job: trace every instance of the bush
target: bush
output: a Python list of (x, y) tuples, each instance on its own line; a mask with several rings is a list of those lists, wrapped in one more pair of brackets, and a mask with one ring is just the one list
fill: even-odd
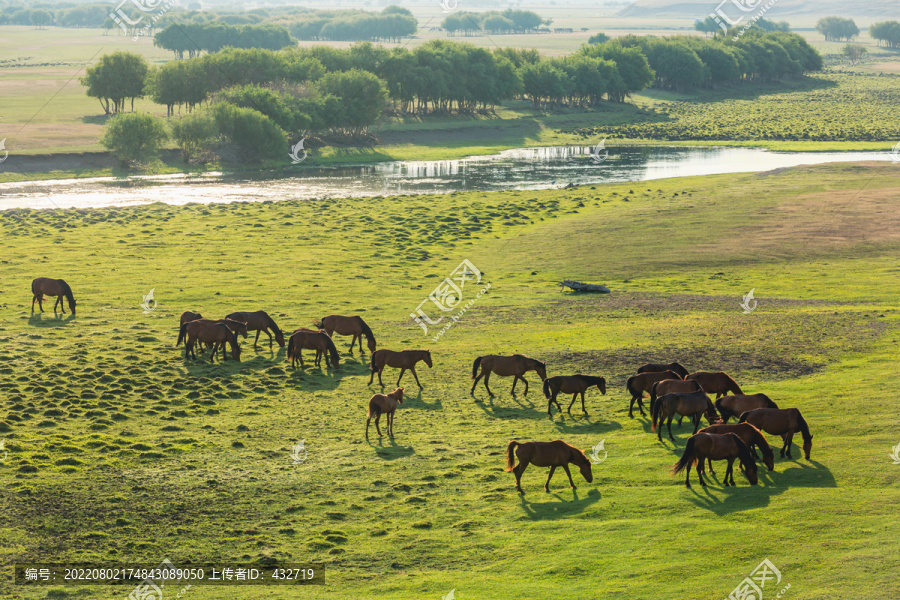
[(243, 158), (250, 162), (260, 162), (267, 159), (277, 159), (286, 156), (288, 151), (287, 134), (271, 119), (257, 110), (249, 108), (236, 106), (226, 102), (219, 102), (212, 106), (212, 113), (219, 131), (238, 148)]
[(160, 120), (147, 113), (121, 113), (110, 118), (106, 125), (100, 143), (124, 163), (144, 163), (157, 157), (160, 149), (168, 140), (168, 135), (165, 127)]
[(212, 145), (220, 136), (218, 127), (213, 117), (205, 111), (199, 111), (170, 122), (172, 136), (181, 148), (184, 162), (188, 163), (193, 158), (210, 149)]

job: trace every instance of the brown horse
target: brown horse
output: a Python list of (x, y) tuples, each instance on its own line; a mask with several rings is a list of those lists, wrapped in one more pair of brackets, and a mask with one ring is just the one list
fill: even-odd
[[(774, 454), (762, 433), (755, 427), (747, 423), (729, 425), (725, 424), (713, 425), (700, 430), (698, 433), (709, 433), (722, 435), (728, 433), (733, 433), (737, 435), (746, 443), (753, 453), (756, 459), (757, 456), (754, 447), (759, 448), (763, 456), (763, 460), (769, 471), (774, 471)], [(714, 473), (711, 460), (709, 464), (709, 472)]]
[(203, 318), (199, 312), (191, 311), (186, 311), (181, 314), (179, 327), (184, 324), (188, 322)]
[(696, 372), (685, 377), (686, 380), (693, 380), (698, 382), (704, 391), (710, 394), (716, 393), (716, 399), (729, 393), (741, 395), (743, 393), (740, 387), (730, 376), (720, 370), (719, 372)]
[(650, 389), (650, 410), (652, 415), (653, 407), (657, 398), (672, 393), (688, 393), (703, 390), (698, 382), (694, 381), (687, 381), (679, 379), (669, 379), (653, 383)]
[[(469, 394), (473, 394), (479, 379), (484, 378), (484, 385), (490, 396), (495, 396), (488, 386), (489, 379), (492, 373), (501, 376), (513, 376), (514, 380), (511, 393), (514, 394), (516, 383), (520, 379), (525, 383), (525, 395), (528, 390), (528, 381), (522, 376), (529, 371), (536, 371), (542, 381), (546, 380), (546, 364), (537, 360), (520, 354), (510, 356), (488, 355), (477, 357), (473, 364), (472, 374), (473, 384)], [(480, 366), (481, 374), (477, 373)]]
[[(516, 480), (516, 491), (523, 492), (520, 483), (521, 477), (529, 463), (542, 467), (550, 466), (550, 470), (548, 478), (544, 488), (545, 492), (549, 492), (549, 483), (556, 468), (561, 466), (565, 471), (569, 479), (571, 488), (576, 489), (567, 464), (571, 463), (578, 466), (582, 475), (588, 483), (592, 483), (591, 463), (582, 451), (561, 440), (549, 442), (532, 442), (520, 443), (514, 440), (509, 442), (507, 450), (506, 472), (514, 472)], [(520, 462), (514, 467), (513, 451)]]
[(385, 366), (402, 369), (397, 383), (398, 387), (404, 373), (408, 369), (412, 372), (420, 389), (424, 388), (419, 382), (415, 368), (416, 363), (423, 360), (430, 369), (433, 365), (430, 351), (426, 350), (404, 350), (399, 352), (385, 349), (380, 349), (373, 353), (372, 352), (370, 369), (372, 370), (369, 385), (373, 383), (374, 377), (377, 372), (380, 386), (384, 386), (381, 376)]
[(339, 369), (339, 355), (332, 339), (324, 330), (317, 331), (301, 328), (292, 333), (288, 341), (287, 358), (291, 360), (291, 365), (295, 368), (298, 359), (302, 368), (304, 368), (302, 349), (309, 349), (316, 350), (315, 366), (321, 366), (321, 358), (324, 354), (327, 367), (330, 363), (335, 369)]
[(235, 312), (226, 316), (227, 319), (232, 319), (246, 323), (248, 331), (257, 331), (254, 344), (255, 349), (261, 332), (265, 332), (270, 337), (270, 348), (272, 347), (273, 337), (273, 331), (276, 340), (280, 347), (284, 347), (285, 343), (284, 334), (271, 317), (264, 311), (258, 311), (254, 312)]
[[(182, 323), (179, 329), (179, 336), (176, 342), (176, 348), (181, 342), (185, 340), (187, 333), (186, 324), (191, 322), (198, 321), (217, 324), (225, 324), (233, 333), (242, 335), (246, 339), (248, 335), (246, 324), (242, 322), (229, 319), (225, 319), (215, 320), (199, 318), (185, 321), (185, 312), (182, 316)], [(191, 313), (195, 315), (200, 313)]]
[(42, 302), (45, 295), (58, 297), (53, 308), (55, 313), (58, 304), (63, 315), (65, 313), (63, 302), (63, 296), (67, 299), (72, 315), (76, 315), (76, 301), (69, 285), (63, 279), (53, 279), (40, 277), (33, 280), (31, 287), (33, 296), (31, 312), (34, 313), (34, 304), (37, 300), (40, 312), (43, 312)]
[(703, 390), (689, 393), (677, 393), (669, 394), (658, 399), (652, 410), (652, 431), (657, 432), (659, 441), (661, 441), (661, 432), (663, 420), (666, 420), (670, 440), (674, 441), (671, 431), (671, 423), (675, 415), (678, 414), (691, 417), (694, 424), (694, 435), (698, 431), (701, 419), (704, 413), (710, 425), (716, 424), (720, 422), (719, 416), (713, 404)]
[(751, 395), (730, 395), (720, 398), (715, 401), (715, 406), (726, 424), (732, 416), (737, 420), (744, 413), (759, 408), (778, 408), (777, 404), (764, 394), (760, 393)]
[(638, 369), (638, 374), (650, 372), (655, 372), (672, 371), (678, 374), (680, 379), (684, 379), (688, 374), (688, 370), (677, 362), (673, 362), (668, 364), (645, 364)]
[(683, 379), (676, 372), (668, 370), (667, 371), (645, 372), (628, 378), (626, 385), (628, 392), (632, 394), (629, 411), (629, 417), (633, 418), (633, 407), (636, 400), (642, 416), (645, 416), (642, 399), (645, 392), (649, 393), (653, 384), (659, 381), (670, 379)]
[(185, 323), (181, 329), (187, 336), (187, 340), (185, 344), (185, 359), (189, 354), (192, 358), (196, 358), (193, 351), (194, 344), (198, 341), (213, 345), (214, 349), (210, 359), (215, 360), (215, 349), (221, 342), (223, 355), (223, 360), (227, 360), (225, 349), (225, 342), (230, 343), (232, 350), (232, 355), (235, 360), (240, 361), (240, 350), (235, 333), (224, 324), (201, 319)]
[(746, 422), (769, 434), (781, 436), (784, 442), (780, 455), (784, 457), (792, 458), (791, 453), (791, 447), (793, 436), (799, 430), (804, 440), (803, 449), (806, 459), (810, 460), (812, 441), (813, 437), (806, 422), (797, 408), (784, 409), (760, 408), (741, 414), (740, 423)]
[(556, 399), (558, 394), (561, 392), (565, 394), (573, 394), (571, 403), (568, 407), (567, 412), (569, 412), (579, 394), (581, 395), (583, 413), (587, 414), (585, 407), (585, 392), (591, 387), (596, 385), (604, 396), (606, 392), (606, 378), (578, 374), (570, 376), (556, 376), (545, 380), (543, 386), (543, 391), (544, 395), (548, 400), (548, 415), (551, 415), (552, 404), (556, 403), (559, 412), (562, 412), (561, 407)]
[(363, 354), (362, 337), (366, 337), (368, 347), (370, 352), (375, 352), (376, 348), (376, 339), (371, 329), (360, 316), (350, 316), (330, 315), (322, 319), (314, 325), (318, 328), (325, 330), (330, 337), (335, 333), (344, 336), (353, 336), (350, 345), (350, 353), (353, 354), (355, 341), (359, 340), (359, 349)]
[(368, 435), (369, 424), (373, 416), (375, 417), (376, 429), (380, 438), (382, 436), (379, 426), (380, 417), (384, 413), (387, 417), (387, 429), (389, 437), (393, 437), (393, 427), (395, 411), (403, 401), (403, 393), (405, 388), (398, 387), (394, 391), (387, 395), (381, 394), (374, 394), (369, 401), (366, 428), (366, 439)]
[(707, 485), (703, 479), (704, 459), (715, 460), (727, 460), (728, 464), (724, 481), (725, 486), (736, 486), (733, 475), (733, 464), (735, 459), (739, 459), (744, 473), (751, 485), (757, 485), (758, 481), (757, 467), (749, 448), (735, 432), (722, 435), (707, 433), (698, 433), (689, 438), (684, 451), (680, 459), (672, 468), (674, 475), (687, 468), (686, 487), (690, 488), (690, 469), (695, 463), (697, 473), (701, 486)]

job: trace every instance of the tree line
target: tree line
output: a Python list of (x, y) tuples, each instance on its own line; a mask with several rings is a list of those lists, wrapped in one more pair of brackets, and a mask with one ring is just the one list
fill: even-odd
[(532, 31), (545, 24), (549, 25), (551, 21), (545, 20), (536, 13), (531, 11), (512, 9), (501, 11), (472, 12), (466, 11), (456, 12), (446, 17), (440, 27), (452, 35), (462, 32), (466, 35), (484, 31), (492, 34), (521, 33)]
[(154, 35), (154, 45), (173, 52), (178, 58), (183, 58), (185, 53), (191, 58), (199, 55), (202, 51), (217, 52), (225, 47), (240, 48), (259, 48), (273, 50), (278, 50), (295, 44), (286, 28), (282, 26), (271, 24), (230, 25), (216, 22), (199, 24), (172, 24)]
[(859, 29), (852, 19), (833, 16), (829, 16), (819, 20), (816, 25), (816, 30), (825, 36), (826, 41), (838, 41), (845, 40), (849, 41), (860, 33)]
[(900, 47), (900, 22), (896, 21), (886, 21), (872, 24), (869, 29), (869, 33), (872, 38), (878, 40), (879, 45), (885, 45), (890, 48), (895, 48)]
[(302, 17), (290, 25), (290, 32), (300, 40), (371, 41), (398, 41), (402, 38), (416, 34), (418, 22), (409, 10), (395, 6), (389, 6), (380, 13), (372, 13), (359, 10), (326, 11), (322, 10), (314, 11)]

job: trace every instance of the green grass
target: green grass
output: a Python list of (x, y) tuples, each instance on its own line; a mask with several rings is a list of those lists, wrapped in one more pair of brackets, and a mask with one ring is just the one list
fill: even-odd
[[(609, 597), (721, 599), (766, 557), (780, 569), (796, 600), (844, 595), (870, 599), (896, 599), (898, 468), (887, 458), (900, 426), (894, 391), (900, 302), (895, 165), (836, 165), (792, 169), (764, 175), (720, 176), (534, 192), (476, 193), (391, 198), (93, 210), (7, 211), (0, 213), (0, 408), (8, 459), (0, 467), (4, 565), (27, 561), (232, 561), (325, 562), (327, 582), (314, 589), (192, 587), (191, 598), (440, 598), (455, 588), (457, 598), (516, 599)], [(690, 431), (676, 429), (677, 444), (657, 442), (645, 418), (628, 419), (624, 379), (645, 361), (678, 359), (690, 369), (725, 369), (749, 392), (765, 392), (782, 405), (802, 408), (815, 436), (811, 461), (782, 459), (752, 487), (738, 474), (736, 488), (686, 488), (669, 473)], [(373, 326), (381, 348), (430, 347), (436, 365), (418, 371), (425, 391), (411, 394), (397, 414), (395, 440), (363, 437), (366, 403), (373, 391), (364, 360), (342, 353), (342, 369), (290, 370), (282, 350), (245, 346), (241, 363), (185, 362), (174, 344), (179, 313), (190, 308), (215, 317), (236, 310), (266, 309), (285, 330), (307, 325), (329, 313), (360, 314)], [(471, 361), (481, 354), (523, 352), (547, 361), (549, 375), (583, 372), (607, 376), (608, 394), (588, 393), (588, 413), (548, 417), (533, 373), (529, 395), (509, 395), (510, 379), (493, 378), (494, 400), (480, 388), (469, 396)], [(557, 472), (549, 495), (540, 490), (547, 470), (529, 466), (519, 496), (501, 456), (509, 439), (565, 440), (584, 449), (604, 440), (610, 455), (574, 493)], [(435, 343), (407, 316), (464, 257), (480, 268), (493, 289)], [(78, 317), (29, 316), (29, 281), (41, 275), (66, 278), (78, 297)], [(566, 278), (608, 284), (609, 296), (562, 293), (555, 283)], [(0, 593), (44, 599), (46, 589), (15, 588), (0, 579)], [(65, 588), (77, 598), (109, 598), (109, 588)], [(303, 438), (310, 453), (305, 463), (293, 465), (289, 449)], [(759, 308), (746, 316), (737, 305), (755, 287)], [(160, 305), (148, 315), (138, 305), (151, 287)]]

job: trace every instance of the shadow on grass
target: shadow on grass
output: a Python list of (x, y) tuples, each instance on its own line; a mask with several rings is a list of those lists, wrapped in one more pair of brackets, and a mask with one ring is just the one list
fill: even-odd
[(77, 317), (76, 316), (68, 313), (63, 317), (61, 313), (55, 313), (53, 318), (45, 317), (43, 313), (33, 313), (28, 320), (28, 325), (34, 327), (52, 328), (64, 326), (68, 324)]
[[(520, 494), (520, 504), (526, 516), (532, 520), (552, 520), (570, 517), (583, 512), (589, 506), (599, 501), (603, 497), (597, 489), (590, 489), (582, 498), (579, 494), (577, 489), (566, 492), (557, 493), (552, 491), (552, 480), (551, 482), (551, 491), (548, 495), (541, 487), (533, 494), (539, 494), (544, 497), (550, 496), (556, 500), (548, 502), (529, 502), (526, 498), (530, 492), (526, 491), (524, 494)], [(565, 479), (565, 472), (554, 474), (560, 475)], [(569, 494), (571, 492), (571, 499), (564, 498)]]
[[(374, 420), (370, 428), (370, 437), (366, 439), (366, 443), (375, 450), (376, 455), (380, 458), (386, 460), (393, 460), (406, 457), (413, 455), (416, 452), (412, 446), (404, 446), (398, 445), (393, 437), (389, 437), (383, 428), (383, 437), (378, 437), (377, 431), (372, 431), (374, 428)], [(382, 422), (382, 426), (386, 427), (386, 422)]]

